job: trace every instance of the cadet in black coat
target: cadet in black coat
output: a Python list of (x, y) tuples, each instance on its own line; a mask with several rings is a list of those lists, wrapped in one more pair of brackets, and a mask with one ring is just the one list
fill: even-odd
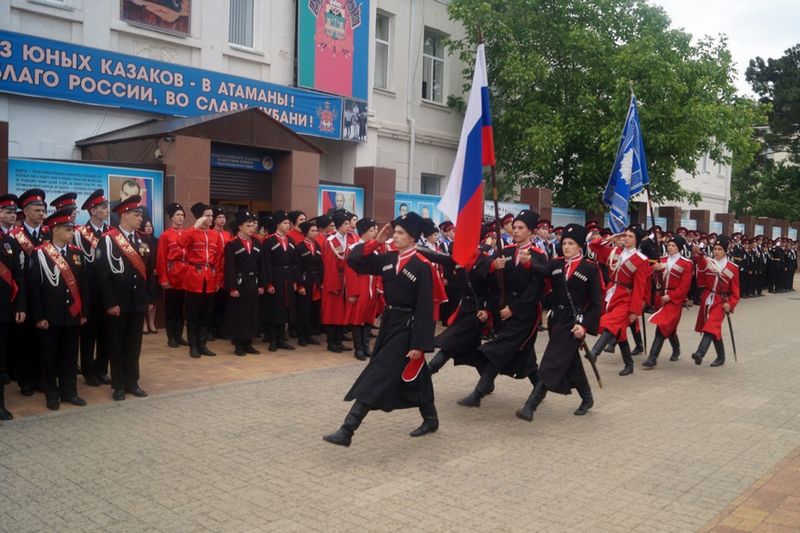
[(224, 258), (224, 288), (226, 295), (225, 312), (222, 329), (222, 335), (233, 343), (236, 356), (261, 353), (252, 346), (252, 339), (259, 336), (261, 323), (259, 316), (259, 296), (265, 292), (259, 278), (263, 273), (261, 244), (252, 238), (257, 226), (257, 218), (246, 210), (239, 210), (235, 215), (235, 237), (226, 244)]
[(597, 263), (584, 257), (581, 252), (587, 233), (586, 227), (570, 223), (564, 229), (562, 247), (568, 258), (561, 257), (551, 260), (544, 268), (535, 266), (534, 270), (541, 272), (552, 281), (552, 313), (548, 321), (549, 334), (550, 338), (539, 367), (539, 380), (523, 407), (515, 413), (520, 418), (531, 421), (534, 412), (549, 390), (561, 394), (570, 394), (573, 387), (577, 390), (582, 401), (575, 414), (584, 415), (594, 404), (590, 386), (580, 358), (579, 349), (587, 333), (596, 335), (602, 311), (603, 297), (601, 286), (601, 275)]
[(32, 255), (30, 276), (31, 302), (31, 315), (39, 332), (41, 355), (47, 407), (52, 410), (59, 410), (59, 400), (83, 407), (87, 403), (77, 395), (77, 369), (80, 326), (86, 322), (84, 314), (83, 302), (88, 300), (88, 285), (85, 278), (85, 270), (80, 249), (71, 244), (74, 239), (74, 224), (71, 217), (74, 207), (55, 212), (45, 222), (52, 230), (52, 241), (40, 245)]
[(124, 401), (126, 392), (138, 397), (148, 396), (139, 386), (139, 362), (142, 340), (142, 328), (154, 277), (147, 269), (146, 260), (149, 249), (143, 245), (135, 233), (142, 221), (141, 197), (134, 195), (121, 202), (115, 209), (120, 216), (120, 225), (108, 231), (100, 243), (103, 260), (97, 263), (99, 282), (104, 308), (108, 316), (109, 344), (113, 400)]
[(530, 239), (538, 220), (538, 214), (530, 210), (522, 210), (513, 221), (513, 228), (515, 243), (504, 248), (502, 256), (491, 263), (498, 276), (502, 274), (505, 291), (505, 305), (500, 308), (500, 318), (504, 322), (496, 337), (479, 348), (478, 353), (486, 359), (478, 366), (481, 376), (479, 381), (472, 393), (458, 401), (461, 406), (480, 407), (481, 398), (493, 389), (495, 377), (499, 374), (507, 375), (518, 379), (529, 378), (534, 385), (538, 380), (536, 355), (534, 351), (535, 333), (540, 320), (543, 277), (533, 269), (532, 265), (544, 266), (547, 262), (546, 255), (532, 247)]
[(262, 283), (266, 288), (266, 292), (261, 299), (261, 318), (269, 343), (269, 351), (273, 352), (279, 349), (294, 350), (295, 348), (287, 343), (285, 330), (287, 322), (294, 323), (296, 270), (295, 249), (287, 234), (292, 226), (287, 214), (283, 211), (276, 211), (272, 216), (276, 231), (264, 240), (262, 249), (263, 259), (263, 278)]
[(424, 353), (434, 349), (433, 290), (432, 265), (417, 252), (413, 244), (419, 239), (424, 221), (413, 211), (395, 221), (393, 245), (398, 249), (380, 254), (374, 253), (387, 239), (392, 230), (389, 224), (384, 226), (375, 240), (354, 246), (348, 258), (349, 265), (359, 273), (382, 276), (386, 305), (372, 357), (345, 397), (345, 401), (356, 400), (342, 426), (335, 433), (324, 436), (325, 441), (349, 447), (353, 434), (370, 409), (388, 410), (418, 407), (423, 417), (423, 424), (410, 434), (415, 437), (436, 431), (438, 427), (431, 376), (424, 359)]
[(9, 420), (13, 418), (12, 414), (6, 410), (4, 400), (4, 388), (10, 381), (10, 374), (7, 365), (7, 356), (10, 346), (11, 325), (24, 323), (26, 316), (27, 304), (25, 290), (25, 257), (16, 241), (9, 234), (15, 223), (17, 197), (12, 194), (0, 195), (0, 421)]
[(316, 239), (318, 228), (316, 220), (313, 219), (300, 224), (300, 228), (304, 238), (295, 245), (295, 255), (297, 263), (297, 277), (298, 291), (296, 295), (296, 323), (298, 338), (298, 344), (301, 346), (321, 344), (312, 335), (312, 327), (314, 320), (314, 314), (315, 302), (319, 303), (321, 299), (322, 265), (322, 252)]

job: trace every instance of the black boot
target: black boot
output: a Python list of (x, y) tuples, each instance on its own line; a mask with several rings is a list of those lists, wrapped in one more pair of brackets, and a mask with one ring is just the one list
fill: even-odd
[(617, 343), (617, 341), (615, 337), (605, 348), (603, 351), (614, 354)]
[(277, 348), (290, 351), (295, 350), (295, 347), (289, 344), (288, 343), (285, 336), (285, 326), (282, 324), (276, 324), (274, 327), (274, 333), (276, 341)]
[(267, 340), (269, 344), (268, 351), (272, 352), (276, 352), (278, 350), (278, 346), (277, 341), (275, 329), (272, 324), (266, 324), (266, 334)]
[(298, 344), (299, 346), (304, 347), (308, 345), (308, 341), (309, 335), (308, 330), (308, 326), (303, 324), (296, 324), (295, 327), (297, 336)]
[(370, 339), (370, 325), (364, 325), (360, 327), (360, 332), (362, 343), (362, 348), (364, 355), (368, 358), (372, 358), (372, 353), (369, 345)]
[(189, 349), (190, 357), (195, 358), (200, 358), (202, 354), (199, 350), (198, 341), (199, 343), (199, 337), (192, 326), (187, 327), (187, 332), (189, 339)]
[(180, 346), (176, 332), (176, 327), (175, 320), (172, 318), (168, 319), (165, 319), (165, 328), (168, 340), (168, 346), (172, 348), (176, 348)]
[(576, 387), (582, 401), (578, 408), (574, 412), (574, 416), (583, 416), (593, 407), (594, 403), (591, 389), (588, 380), (581, 385), (582, 386)]
[(343, 350), (339, 347), (336, 341), (336, 326), (329, 325), (326, 326), (327, 346), (327, 350), (334, 353), (342, 353)]
[(210, 350), (207, 346), (207, 342), (210, 336), (210, 331), (207, 327), (203, 327), (199, 329), (198, 350), (202, 355), (212, 357), (217, 355), (216, 353)]
[(5, 387), (8, 382), (8, 376), (4, 375), (0, 375), (0, 421), (8, 421), (13, 419), (12, 413), (6, 410), (4, 400), (4, 391)]
[(234, 341), (234, 345), (235, 349), (234, 354), (237, 356), (245, 356), (246, 352), (244, 348), (245, 343), (242, 341), (237, 341)]
[[(183, 338), (183, 334), (184, 324), (182, 319), (176, 320), (175, 325), (175, 336), (180, 346), (190, 346), (189, 341)], [(188, 324), (187, 326), (187, 336), (188, 334)]]
[(672, 348), (672, 354), (669, 361), (678, 361), (681, 354), (680, 351), (680, 344), (679, 339), (676, 331), (669, 339), (670, 344)]
[(307, 325), (303, 327), (305, 327), (306, 335), (306, 342), (309, 346), (310, 345), (318, 346), (322, 344), (315, 338), (314, 339), (313, 333), (311, 330), (310, 326)]
[[(615, 336), (606, 329), (600, 336), (591, 350), (587, 355), (590, 360), (596, 361), (599, 354), (613, 342), (617, 341), (616, 340)], [(611, 351), (613, 354), (613, 347)]]
[(338, 347), (344, 352), (349, 351), (354, 348), (352, 348), (342, 343), (345, 339), (345, 333), (346, 329), (345, 326), (336, 326), (336, 342)]
[(431, 374), (435, 374), (446, 364), (450, 357), (443, 350), (439, 350), (430, 361), (428, 364), (429, 369)]
[(660, 331), (657, 328), (655, 338), (651, 346), (650, 353), (648, 359), (643, 362), (641, 365), (647, 369), (651, 369), (657, 365), (657, 359), (663, 346), (664, 338)]
[(626, 376), (632, 374), (634, 370), (632, 354), (631, 353), (630, 347), (627, 341), (618, 343), (624, 364), (624, 368), (619, 373), (620, 376)]
[(432, 433), (438, 430), (439, 423), (436, 409), (434, 403), (419, 406), (419, 409), (423, 419), (423, 423), (416, 429), (410, 433), (410, 437), (417, 437)]
[(699, 345), (696, 351), (691, 356), (694, 361), (696, 365), (701, 365), (704, 357), (713, 339), (712, 335), (708, 333), (704, 333), (702, 337)]
[(369, 407), (360, 401), (356, 400), (345, 418), (343, 425), (335, 432), (331, 434), (323, 436), (323, 440), (333, 444), (349, 447), (351, 443), (352, 436), (363, 420), (369, 411)]
[(459, 405), (471, 407), (479, 407), (481, 402), (482, 397), (486, 396), (493, 388), (494, 380), (498, 373), (492, 366), (490, 366), (482, 372), (478, 383), (473, 391), (467, 396), (457, 401)]
[(354, 356), (357, 360), (362, 361), (366, 360), (366, 357), (363, 351), (363, 348), (361, 334), (361, 328), (357, 326), (353, 326), (353, 333)]
[(718, 340), (714, 339), (714, 345), (717, 357), (710, 365), (712, 367), (716, 367), (724, 365), (726, 357), (724, 344), (722, 339)]
[(635, 345), (634, 349), (631, 351), (631, 355), (635, 356), (644, 353), (644, 351), (641, 331), (639, 330), (633, 329), (632, 334)]
[(523, 407), (515, 412), (515, 413), (518, 418), (531, 422), (533, 419), (533, 415), (541, 402), (545, 397), (547, 393), (547, 389), (543, 382), (538, 382), (529, 396)]

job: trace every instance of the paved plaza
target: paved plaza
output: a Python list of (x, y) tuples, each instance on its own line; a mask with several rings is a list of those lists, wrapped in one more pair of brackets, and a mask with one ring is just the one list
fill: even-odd
[(681, 360), (671, 364), (667, 347), (654, 371), (643, 371), (639, 355), (634, 376), (619, 378), (620, 356), (604, 354), (598, 363), (606, 387), (600, 391), (591, 377), (597, 405), (585, 418), (571, 415), (580, 399), (550, 394), (529, 424), (513, 416), (530, 391), (528, 382), (499, 378), (496, 391), (476, 410), (455, 405), (476, 383), (475, 370), (447, 365), (434, 379), (441, 424), (439, 432), (416, 440), (406, 435), (420, 423), (417, 411), (373, 412), (365, 420), (348, 449), (325, 444), (320, 436), (337, 428), (350, 406), (340, 401), (363, 365), (348, 355), (315, 353), (309, 350), (235, 358), (221, 341), (213, 345), (221, 356), (194, 361), (184, 352), (162, 348), (163, 337), (146, 337), (142, 385), (152, 396), (112, 404), (109, 389), (80, 390), (92, 404), (45, 414), (41, 394), (29, 400), (11, 389), (9, 405), (18, 418), (0, 428), (0, 531), (324, 531), (644, 531), (798, 531), (800, 524), (800, 293), (743, 300), (734, 317), (740, 361), (734, 362), (727, 329), (728, 364), (712, 370), (713, 346), (703, 367), (696, 367), (689, 357), (700, 337), (692, 332), (696, 308), (686, 312), (680, 332), (684, 351)]

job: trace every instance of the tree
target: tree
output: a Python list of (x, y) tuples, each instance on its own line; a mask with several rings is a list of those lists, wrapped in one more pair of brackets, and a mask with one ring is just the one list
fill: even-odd
[[(716, 161), (728, 162), (730, 150), (747, 165), (759, 148), (750, 128), (765, 118), (756, 103), (736, 96), (732, 81), (734, 72), (725, 37), (701, 39), (693, 45), (689, 34), (671, 27), (666, 12), (641, 0), (451, 0), (449, 15), (464, 26), (467, 37), (451, 42), (451, 47), (467, 65), (471, 65), (479, 33), (485, 36), (499, 174), (514, 184), (552, 188), (557, 205), (593, 209), (601, 207), (601, 194), (613, 162), (630, 97), (629, 80), (634, 80), (655, 202), (685, 199), (689, 195), (672, 179), (677, 167), (692, 172), (699, 157), (708, 151)], [(458, 99), (450, 97), (451, 105), (458, 106)], [(468, 84), (471, 72), (463, 72)]]
[(800, 163), (800, 44), (786, 50), (782, 57), (775, 59), (770, 58), (765, 61), (760, 56), (750, 61), (746, 74), (746, 79), (760, 98), (761, 102), (770, 105), (768, 129), (764, 130), (764, 139), (771, 150), (778, 152), (788, 152), (791, 161)]
[(741, 215), (765, 216), (788, 220), (800, 220), (800, 167), (792, 164), (781, 163), (777, 164), (770, 163), (764, 166), (753, 165), (743, 172), (734, 174), (731, 187), (733, 192), (730, 207), (731, 211)]

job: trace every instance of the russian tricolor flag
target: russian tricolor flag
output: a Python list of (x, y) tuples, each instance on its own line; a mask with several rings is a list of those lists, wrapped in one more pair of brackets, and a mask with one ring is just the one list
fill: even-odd
[(462, 266), (469, 261), (479, 244), (484, 202), (483, 177), (483, 166), (494, 166), (495, 161), (484, 45), (480, 44), (477, 49), (474, 73), (459, 144), (456, 156), (446, 189), (438, 207), (456, 226), (453, 248), (453, 259)]

